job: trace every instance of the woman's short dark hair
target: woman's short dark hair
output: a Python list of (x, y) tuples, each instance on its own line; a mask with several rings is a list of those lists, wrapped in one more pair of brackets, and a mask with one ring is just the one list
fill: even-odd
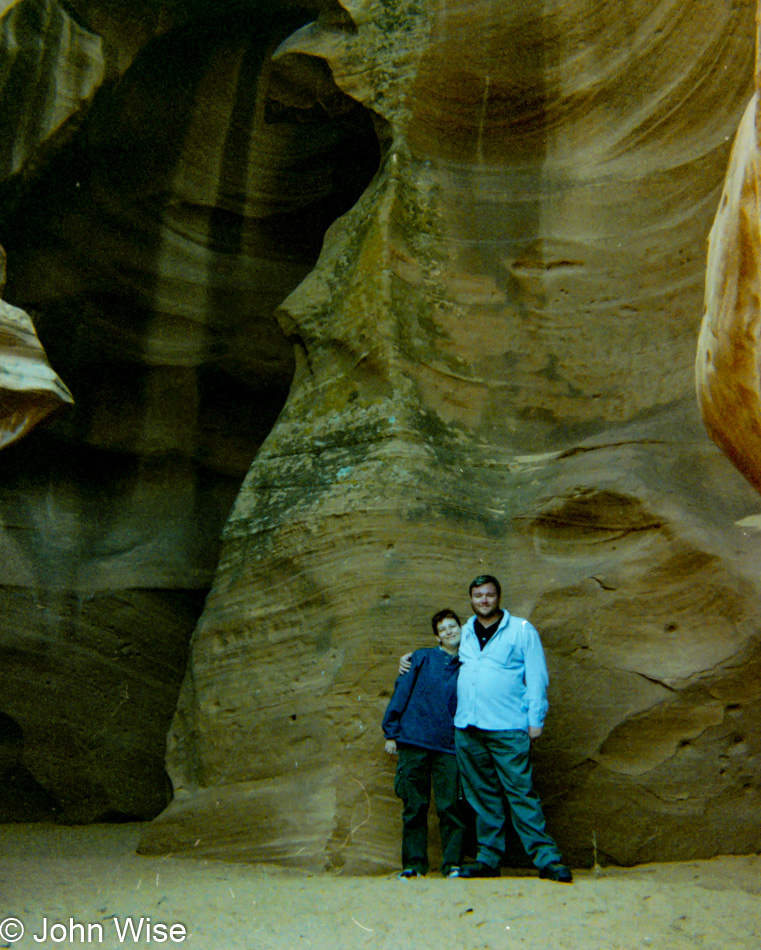
[(494, 585), (496, 589), (498, 597), (501, 597), (501, 586), (498, 580), (492, 575), (485, 574), (477, 576), (470, 584), (469, 589), (469, 595), (475, 587), (479, 587), (485, 584), (490, 583)]
[(452, 618), (457, 622), (458, 626), (461, 626), (461, 621), (457, 614), (452, 609), (446, 608), (435, 613), (431, 619), (431, 622), (434, 635), (438, 635), (438, 624), (446, 618)]

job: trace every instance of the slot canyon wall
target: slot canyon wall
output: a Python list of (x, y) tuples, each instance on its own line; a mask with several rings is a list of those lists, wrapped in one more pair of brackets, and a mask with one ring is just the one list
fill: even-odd
[[(719, 202), (734, 133), (753, 90), (755, 3), (707, 2), (356, 0), (273, 4), (169, 2), (126, 10), (121, 3), (18, 1), (3, 12), (5, 87), (25, 90), (28, 102), (4, 95), (7, 154), (0, 200), (0, 240), (7, 253), (6, 301), (29, 314), (52, 367), (37, 359), (58, 400), (75, 400), (3, 450), (0, 489), (5, 574), (0, 592), (0, 767), (20, 791), (0, 801), (5, 817), (153, 817), (140, 849), (365, 873), (386, 871), (398, 863), (399, 811), (379, 726), (402, 651), (430, 644), (428, 616), (445, 604), (466, 613), (468, 580), (485, 570), (502, 578), (505, 605), (532, 620), (542, 634), (551, 674), (550, 718), (536, 749), (535, 775), (551, 828), (571, 864), (590, 864), (593, 835), (601, 860), (625, 863), (761, 851), (761, 666), (759, 497), (706, 435), (694, 399), (694, 362), (703, 304), (707, 236)], [(16, 415), (37, 404), (40, 387), (32, 380), (13, 397)], [(162, 743), (173, 712), (166, 762), (175, 797), (166, 809)]]
[[(379, 143), (369, 115), (320, 72), (322, 105), (292, 89), (282, 98), (267, 72), (271, 48), (318, 13), (310, 4), (283, 4), (282, 9), (216, 4), (60, 4), (51, 0), (23, 0), (7, 7), (0, 23), (3, 142), (0, 218), (7, 261), (6, 299), (33, 319), (40, 342), (75, 404), (6, 448), (0, 469), (2, 575), (0, 607), (0, 813), (6, 820), (54, 817), (68, 822), (153, 817), (168, 803), (171, 791), (164, 765), (166, 738), (185, 667), (189, 640), (217, 564), (220, 531), (255, 452), (281, 411), (293, 376), (293, 354), (271, 311), (314, 267), (327, 225), (355, 202), (378, 167)], [(53, 375), (39, 355), (3, 402), (6, 432), (27, 430), (66, 393), (42, 393), (34, 375)], [(3, 364), (17, 360), (20, 344), (8, 332)]]

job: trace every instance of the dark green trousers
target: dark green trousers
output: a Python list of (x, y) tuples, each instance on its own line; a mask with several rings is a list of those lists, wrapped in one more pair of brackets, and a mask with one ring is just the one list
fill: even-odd
[(530, 758), (530, 740), (527, 733), (521, 730), (482, 730), (472, 726), (465, 729), (455, 728), (455, 741), (457, 756), (465, 797), (475, 811), (478, 846), (477, 860), (497, 868), (504, 853), (506, 819), (502, 795), (503, 789), (510, 806), (512, 822), (524, 848), (535, 865), (540, 868), (562, 859), (557, 846), (545, 829), (545, 822), (539, 798), (533, 788)]
[(427, 850), (428, 826), (428, 812), (433, 788), (442, 847), (442, 873), (446, 874), (451, 867), (460, 864), (464, 824), (460, 803), (460, 784), (456, 756), (415, 746), (398, 745), (398, 762), (394, 788), (396, 793), (403, 800), (402, 868), (411, 868), (422, 874), (427, 873), (429, 866)]

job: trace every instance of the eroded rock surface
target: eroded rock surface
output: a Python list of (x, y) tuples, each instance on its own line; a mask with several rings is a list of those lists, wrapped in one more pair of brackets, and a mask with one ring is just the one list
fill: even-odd
[(39, 422), (61, 406), (72, 402), (72, 397), (67, 388), (50, 366), (28, 315), (23, 311), (0, 300), (0, 449), (28, 433)]
[(0, 149), (0, 175), (4, 179), (21, 173), (39, 161), (54, 139), (67, 136), (67, 127), (75, 124), (104, 80), (107, 68), (106, 57), (101, 38), (76, 21), (57, 0), (22, 0), (0, 4), (0, 121), (3, 133)]
[[(7, 732), (8, 754), (0, 760), (0, 817), (52, 816), (73, 821), (156, 815), (170, 797), (164, 769), (165, 740), (185, 666), (188, 642), (217, 564), (220, 531), (252, 458), (285, 403), (293, 371), (293, 353), (271, 312), (313, 267), (328, 223), (352, 205), (378, 167), (379, 143), (368, 112), (338, 90), (324, 69), (321, 102), (292, 90), (284, 99), (269, 71), (272, 49), (315, 14), (314, 4), (269, 4), (264, 10), (189, 3), (142, 5), (95, 3), (56, 4), (19, 0), (0, 22), (21, 52), (11, 66), (39, 92), (38, 101), (6, 104), (5, 124), (20, 143), (0, 189), (0, 239), (8, 255), (7, 299), (30, 314), (51, 364), (74, 396), (75, 407), (3, 452), (0, 480), (0, 547), (4, 553), (0, 598), (0, 746)], [(60, 24), (104, 54), (101, 61), (62, 39)], [(82, 90), (66, 96), (68, 112), (55, 94), (69, 88)], [(32, 117), (40, 134), (23, 132)], [(72, 74), (93, 82), (69, 83)]]
[(758, 341), (761, 324), (761, 234), (759, 211), (759, 94), (757, 90), (746, 109), (735, 140), (724, 189), (710, 236), (706, 283), (705, 309), (696, 362), (697, 393), (701, 411), (709, 434), (756, 489), (761, 491), (761, 379)]
[(360, 0), (344, 5), (352, 24), (324, 20), (304, 27), (281, 46), (274, 59), (281, 82), (299, 84), (314, 57), (327, 62), (337, 85), (387, 122), (391, 141), (380, 173), (353, 209), (332, 227), (316, 268), (283, 305), (279, 317), (296, 353), (295, 377), (284, 410), (256, 457), (227, 524), (219, 568), (196, 634), (168, 752), (176, 800), (148, 831), (141, 848), (350, 871), (387, 871), (398, 863), (399, 810), (379, 728), (401, 651), (430, 643), (428, 616), (444, 604), (466, 613), (467, 581), (484, 570), (502, 577), (508, 607), (533, 620), (543, 636), (552, 676), (551, 717), (536, 750), (536, 773), (550, 825), (570, 862), (590, 863), (595, 839), (599, 857), (624, 863), (759, 850), (760, 834), (759, 537), (751, 522), (759, 500), (705, 436), (694, 406), (692, 371), (703, 289), (705, 240), (717, 204), (733, 134), (752, 87), (754, 11), (752, 4), (650, 3), (553, 3), (386, 3)]

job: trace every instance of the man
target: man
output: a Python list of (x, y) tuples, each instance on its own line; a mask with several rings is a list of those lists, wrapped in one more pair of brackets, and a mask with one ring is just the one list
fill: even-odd
[(502, 791), (509, 802), (513, 824), (524, 848), (539, 869), (541, 878), (571, 884), (572, 873), (563, 863), (557, 846), (545, 829), (545, 821), (538, 796), (533, 789), (530, 756), (530, 742), (541, 735), (548, 706), (546, 695), (548, 676), (543, 650), (537, 631), (529, 622), (500, 609), (501, 585), (492, 575), (480, 575), (471, 582), (469, 590), (474, 614), (462, 629), (455, 724), (455, 747), (465, 795), (475, 812), (478, 851), (475, 863), (462, 868), (458, 877), (497, 877), (504, 848), (505, 815)]
[(437, 649), (420, 649), (411, 654), (411, 672), (398, 677), (383, 720), (386, 754), (399, 754), (394, 790), (403, 801), (402, 868), (399, 879), (409, 879), (424, 875), (428, 872), (427, 837), (428, 813), (433, 785), (442, 848), (442, 875), (454, 878), (459, 874), (464, 824), (459, 805), (460, 785), (454, 745), (454, 716), (457, 700), (458, 654), (461, 632), (459, 619), (453, 610), (445, 609), (432, 616), (432, 629), (439, 643)]

